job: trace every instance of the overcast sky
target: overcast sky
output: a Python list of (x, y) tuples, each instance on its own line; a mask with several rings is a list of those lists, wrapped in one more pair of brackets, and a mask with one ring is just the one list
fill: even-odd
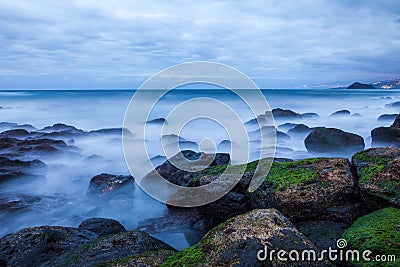
[(260, 87), (267, 88), (298, 87), (304, 84), (334, 83), (358, 80), (368, 82), (400, 76), (400, 1), (365, 1), (361, 0), (331, 1), (190, 1), (131, 1), (84, 0), (58, 1), (13, 0), (0, 2), (0, 88), (135, 88), (151, 75), (174, 64), (190, 61), (214, 61), (235, 67), (253, 79)]

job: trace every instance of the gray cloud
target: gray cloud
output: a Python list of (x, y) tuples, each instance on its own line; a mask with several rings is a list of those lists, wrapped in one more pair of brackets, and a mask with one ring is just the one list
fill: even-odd
[(76, 87), (83, 88), (134, 88), (154, 73), (173, 64), (197, 60), (209, 60), (224, 63), (237, 68), (254, 79), (262, 87), (287, 87), (310, 83), (350, 80), (371, 80), (399, 76), (400, 57), (399, 6), (396, 1), (249, 1), (236, 3), (232, 1), (204, 1), (189, 4), (179, 1), (107, 1), (30, 1), (15, 0), (0, 2), (0, 88)]

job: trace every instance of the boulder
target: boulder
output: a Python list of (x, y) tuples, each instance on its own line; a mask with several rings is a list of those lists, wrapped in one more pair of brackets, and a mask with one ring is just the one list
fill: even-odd
[(272, 114), (275, 119), (286, 118), (300, 118), (302, 117), (301, 114), (295, 112), (290, 110), (278, 108), (276, 108), (272, 110)]
[(398, 115), (393, 123), (390, 127), (380, 127), (376, 128), (371, 131), (372, 141), (372, 146), (389, 145), (399, 147), (400, 147), (400, 115)]
[(391, 104), (386, 104), (385, 107), (390, 108), (396, 108), (400, 107), (400, 101), (396, 101), (398, 102), (389, 103)]
[[(400, 209), (392, 208), (386, 208), (371, 213), (357, 219), (350, 228), (349, 228), (343, 233), (342, 238), (347, 241), (346, 250), (359, 250), (361, 255), (361, 250), (369, 249), (372, 253), (368, 258), (373, 259), (378, 255), (395, 255), (395, 261), (388, 262), (381, 266), (399, 266), (398, 262), (400, 258), (400, 228), (399, 223), (400, 213)], [(361, 261), (349, 262), (352, 264), (359, 266), (375, 266), (373, 262), (366, 262), (360, 257)]]
[(343, 116), (350, 116), (351, 112), (350, 114), (350, 111), (346, 110), (341, 110), (337, 111), (331, 114), (330, 117)]
[(133, 256), (152, 251), (164, 250), (175, 251), (172, 247), (160, 241), (141, 231), (127, 231), (116, 234), (103, 236), (95, 240), (89, 242), (82, 246), (76, 247), (72, 250), (51, 261), (51, 266), (97, 266), (116, 259), (120, 259)]
[(373, 148), (356, 153), (352, 158), (353, 166), (354, 164), (359, 180), (359, 187), (361, 192), (361, 196), (371, 210), (377, 209), (390, 206), (400, 207), (400, 149), (392, 147), (386, 147), (382, 148)]
[[(306, 237), (297, 230), (291, 222), (278, 211), (274, 209), (258, 209), (235, 217), (211, 230), (199, 243), (175, 254), (169, 257), (161, 266), (285, 266), (284, 262), (277, 259), (275, 254), (271, 258), (264, 253), (265, 247), (268, 255), (271, 250), (279, 251), (281, 249), (286, 251), (295, 250), (301, 251), (306, 250), (314, 250), (317, 256), (319, 252), (316, 246), (309, 241)], [(295, 260), (290, 262), (290, 266), (330, 266), (329, 262), (303, 261), (297, 261)], [(259, 255), (261, 260), (257, 259)]]
[(346, 132), (339, 129), (331, 128), (325, 128), (321, 127), (317, 128), (308, 135), (305, 140), (305, 146), (309, 152), (320, 153), (349, 153), (351, 154), (357, 151), (363, 150), (365, 146), (364, 140), (361, 136), (351, 133)]
[(377, 120), (378, 121), (390, 121), (392, 122), (397, 118), (398, 114), (382, 114), (384, 115), (380, 115)]
[(146, 124), (162, 124), (167, 123), (167, 120), (164, 118), (157, 118), (150, 120), (146, 121)]
[(290, 135), (303, 134), (309, 134), (313, 129), (309, 127), (306, 125), (302, 124), (298, 124), (293, 128), (288, 131), (289, 136)]
[(123, 188), (128, 190), (128, 191), (133, 189), (127, 186), (129, 185), (134, 186), (134, 177), (127, 175), (116, 175), (112, 174), (102, 173), (91, 178), (88, 190), (88, 195), (93, 196), (99, 198), (105, 198), (110, 197), (121, 191)]
[(175, 251), (162, 249), (162, 250), (149, 251), (135, 255), (109, 261), (103, 263), (102, 266), (121, 267), (130, 267), (134, 266), (147, 267), (157, 267), (161, 265), (167, 258), (175, 253)]
[(117, 221), (112, 219), (102, 218), (89, 218), (79, 224), (78, 229), (83, 230), (87, 230), (95, 233), (99, 236), (107, 235), (112, 234), (116, 234), (121, 232), (125, 232), (126, 230), (123, 225), (122, 225)]
[(84, 244), (95, 239), (97, 235), (88, 231), (81, 231), (75, 228), (56, 226), (41, 226), (39, 227), (27, 228), (7, 235), (1, 238), (0, 239), (0, 262), (2, 262), (4, 266), (34, 266), (51, 265), (49, 262), (53, 259), (61, 255), (65, 252)]
[(36, 203), (40, 202), (41, 198), (42, 197), (36, 196), (32, 196), (21, 194), (11, 194), (7, 193), (7, 194), (2, 193), (0, 197), (0, 212), (5, 212), (3, 211), (9, 212), (20, 211), (18, 210), (26, 209), (30, 207)]
[(303, 119), (315, 119), (319, 118), (319, 115), (316, 113), (308, 112), (310, 113), (302, 113), (301, 116)]

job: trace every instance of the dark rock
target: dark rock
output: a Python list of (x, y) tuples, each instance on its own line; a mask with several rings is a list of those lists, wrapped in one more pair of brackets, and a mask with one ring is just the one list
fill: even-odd
[(396, 108), (400, 107), (400, 101), (396, 101), (398, 102), (389, 103), (391, 104), (386, 104), (385, 107), (390, 108)]
[(166, 250), (174, 251), (174, 249), (161, 241), (156, 239), (141, 231), (129, 231), (116, 234), (104, 236), (89, 242), (82, 246), (73, 249), (50, 262), (54, 266), (96, 266), (115, 259), (121, 259), (126, 257), (130, 257), (151, 251)]
[(358, 82), (354, 82), (354, 83), (347, 87), (346, 89), (376, 89), (373, 85), (369, 84), (365, 84)]
[(304, 221), (296, 224), (296, 228), (302, 233), (314, 244), (321, 250), (324, 250), (330, 248), (337, 249), (337, 240), (340, 239), (343, 233), (349, 226), (349, 225), (343, 223), (330, 221)]
[(341, 110), (337, 111), (331, 114), (330, 117), (341, 116), (350, 116), (350, 111), (346, 110)]
[(13, 160), (6, 157), (0, 156), (0, 182), (2, 182), (19, 178), (28, 178), (28, 177), (32, 178), (36, 177), (37, 174), (41, 174), (41, 170), (46, 166), (42, 161), (36, 159), (36, 160), (29, 161)]
[(377, 120), (378, 121), (393, 121), (397, 118), (398, 114), (382, 114), (384, 115), (379, 116)]
[(96, 234), (88, 231), (83, 232), (75, 228), (55, 226), (41, 226), (39, 227), (27, 228), (0, 238), (0, 262), (3, 262), (5, 266), (33, 266), (50, 265), (49, 261), (59, 256), (65, 252), (84, 244), (96, 238)]
[(0, 196), (0, 211), (4, 211), (11, 212), (20, 210), (25, 209), (30, 207), (41, 200), (41, 198), (37, 196), (31, 196), (20, 194), (9, 194), (11, 195), (6, 195)]
[(123, 267), (127, 267), (138, 266), (143, 267), (147, 266), (152, 267), (157, 267), (161, 265), (167, 258), (175, 253), (175, 251), (162, 249), (160, 250), (150, 251), (138, 254), (139, 255), (130, 256), (119, 259), (108, 261), (103, 263), (104, 266)]
[(107, 135), (120, 135), (123, 133), (127, 135), (132, 135), (132, 134), (128, 129), (124, 128), (107, 128), (105, 129), (93, 130), (88, 133), (90, 134)]
[[(254, 210), (245, 214), (237, 216), (213, 229), (197, 244), (169, 257), (163, 264), (165, 266), (267, 266), (284, 266), (275, 256), (271, 262), (268, 256), (265, 262), (258, 260), (257, 253), (266, 246), (268, 250), (273, 249), (277, 251), (283, 249), (287, 251), (294, 250), (302, 251), (305, 250), (315, 250), (317, 255), (319, 253), (318, 249), (302, 234), (295, 228), (291, 222), (278, 211), (274, 209), (268, 209), (264, 210)], [(303, 261), (291, 261), (290, 266), (329, 266), (329, 262)]]
[(290, 110), (280, 109), (282, 108), (277, 108), (272, 110), (272, 113), (275, 119), (284, 118), (301, 118), (301, 114), (295, 112)]
[(301, 117), (304, 119), (315, 119), (319, 118), (319, 115), (316, 113), (305, 113), (301, 114)]
[(290, 135), (301, 134), (309, 134), (312, 130), (311, 128), (306, 125), (302, 124), (299, 124), (297, 125), (293, 128), (288, 131), (289, 136)]
[(102, 218), (89, 218), (82, 222), (81, 223), (78, 227), (78, 229), (83, 230), (87, 230), (95, 233), (99, 236), (107, 235), (112, 234), (116, 234), (121, 232), (125, 232), (127, 230), (117, 221), (112, 219)]
[(8, 130), (1, 133), (0, 132), (0, 136), (9, 137), (26, 137), (30, 136), (30, 132), (24, 129), (15, 129), (11, 130)]
[(167, 123), (167, 120), (164, 118), (155, 118), (157, 119), (150, 120), (145, 123), (149, 124), (153, 123), (156, 124), (162, 124)]
[(279, 124), (278, 129), (282, 131), (287, 131), (294, 128), (296, 126), (300, 124), (292, 123), (285, 123), (280, 125)]
[(51, 126), (47, 126), (40, 130), (38, 131), (42, 132), (46, 132), (48, 133), (55, 132), (60, 132), (77, 133), (82, 133), (83, 131), (73, 126), (68, 125), (60, 123), (57, 123)]
[(307, 136), (305, 140), (305, 145), (308, 151), (311, 152), (323, 153), (334, 152), (353, 153), (364, 149), (365, 145), (363, 138), (361, 136), (351, 133), (345, 132), (339, 129), (331, 128), (317, 128)]
[(131, 176), (117, 175), (102, 173), (102, 174), (95, 176), (91, 178), (88, 190), (88, 195), (97, 197), (101, 198), (110, 197), (119, 192), (123, 188), (129, 190), (133, 189), (126, 186), (130, 185), (134, 185), (134, 178)]
[(400, 116), (399, 114), (393, 123), (390, 127), (380, 127), (376, 128), (371, 131), (372, 141), (372, 145), (374, 146), (385, 145), (389, 145), (393, 146), (400, 147)]
[(361, 196), (371, 210), (392, 206), (400, 207), (400, 148), (387, 147), (385, 148), (373, 148), (356, 153), (352, 158), (353, 165), (355, 166), (359, 179), (359, 187), (361, 192)]

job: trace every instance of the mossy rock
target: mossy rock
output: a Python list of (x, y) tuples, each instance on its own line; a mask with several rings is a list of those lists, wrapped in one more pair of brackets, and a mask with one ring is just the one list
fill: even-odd
[(356, 249), (361, 253), (366, 250), (372, 251), (371, 259), (377, 255), (395, 255), (397, 261), (393, 262), (384, 262), (379, 263), (374, 261), (366, 262), (367, 261), (353, 262), (351, 263), (355, 266), (400, 266), (400, 209), (394, 208), (385, 208), (359, 218), (354, 222), (352, 226), (343, 233), (342, 238), (346, 240), (348, 245), (345, 249)]
[(387, 207), (389, 206), (400, 207), (400, 149), (392, 147), (386, 147), (382, 148), (373, 148), (356, 153), (352, 158), (352, 162), (356, 168), (359, 180), (359, 185), (363, 198), (372, 209), (377, 209)]
[[(169, 266), (173, 267), (188, 266), (287, 266), (287, 262), (280, 261), (274, 257), (271, 262), (269, 258), (264, 261), (259, 261), (256, 254), (266, 246), (269, 251), (273, 249), (277, 251), (281, 249), (290, 250), (294, 249), (300, 251), (308, 249), (315, 250), (318, 254), (318, 249), (302, 234), (295, 228), (291, 222), (278, 211), (274, 209), (258, 209), (232, 218), (209, 231), (199, 243), (169, 257), (161, 266)], [(290, 262), (292, 266), (330, 266), (327, 262), (295, 262)]]
[(171, 250), (167, 250), (163, 249), (164, 250), (151, 251), (132, 256), (125, 257), (123, 258), (105, 262), (96, 266), (97, 267), (109, 267), (107, 266), (116, 267), (128, 267), (132, 266), (141, 267), (158, 267), (163, 262), (170, 256), (177, 252)]

